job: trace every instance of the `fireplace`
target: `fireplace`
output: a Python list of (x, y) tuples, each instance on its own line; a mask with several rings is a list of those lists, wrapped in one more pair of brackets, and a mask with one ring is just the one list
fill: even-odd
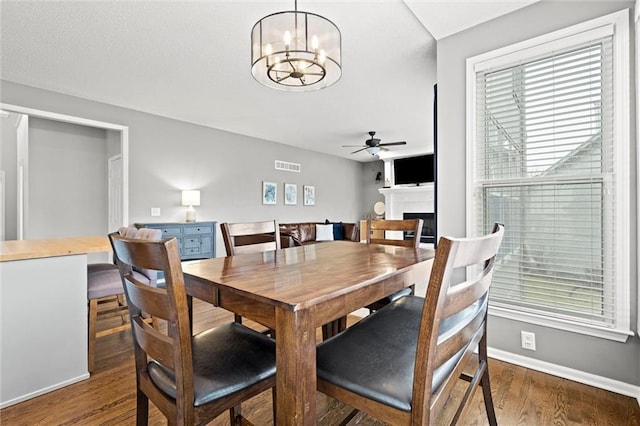
[[(435, 213), (403, 213), (403, 219), (422, 219), (423, 223), (422, 232), (420, 238), (420, 243), (426, 243), (435, 244)], [(414, 237), (412, 231), (406, 231), (404, 234), (404, 239), (413, 239)]]

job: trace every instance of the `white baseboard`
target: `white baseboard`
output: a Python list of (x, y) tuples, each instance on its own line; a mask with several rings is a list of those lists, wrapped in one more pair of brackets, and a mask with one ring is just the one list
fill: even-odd
[(0, 401), (0, 409), (3, 409), (12, 405), (22, 402), (53, 391), (70, 385), (87, 379), (91, 376), (87, 373), (52, 385), (11, 399), (6, 401)]
[(630, 384), (574, 369), (531, 358), (497, 349), (488, 347), (488, 356), (502, 361), (550, 374), (577, 382), (589, 385), (616, 393), (634, 398), (640, 403), (640, 386)]

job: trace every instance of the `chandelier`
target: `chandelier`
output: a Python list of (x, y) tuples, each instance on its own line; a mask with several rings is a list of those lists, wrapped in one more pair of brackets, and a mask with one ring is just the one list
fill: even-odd
[(341, 34), (337, 26), (327, 19), (317, 14), (297, 11), (297, 0), (294, 4), (294, 11), (277, 12), (266, 16), (256, 23), (251, 31), (252, 51), (252, 74), (256, 80), (266, 86), (277, 89), (296, 92), (316, 90), (329, 87), (341, 78)]

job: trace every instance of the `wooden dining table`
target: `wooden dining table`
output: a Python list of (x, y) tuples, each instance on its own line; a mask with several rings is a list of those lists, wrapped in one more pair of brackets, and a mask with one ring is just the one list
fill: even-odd
[(258, 253), (244, 254), (223, 258), (208, 259), (183, 263), (183, 270), (188, 294), (265, 325), (275, 331), (277, 376), (276, 418), (279, 425), (316, 425), (316, 329), (398, 290), (428, 279), (435, 250), (341, 241), (333, 241)]

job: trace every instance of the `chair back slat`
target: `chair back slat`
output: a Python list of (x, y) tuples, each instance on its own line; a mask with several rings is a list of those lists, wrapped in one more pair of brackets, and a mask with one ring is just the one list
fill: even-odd
[[(504, 232), (504, 227), (497, 223), (492, 234), (478, 238), (441, 238), (438, 245), (426, 294), (420, 327), (414, 377), (414, 402), (420, 411), (429, 407), (431, 420), (435, 418), (439, 411), (443, 407), (456, 380), (449, 380), (459, 376), (485, 333), (486, 326), (488, 295), (495, 260)], [(434, 390), (433, 386), (433, 371), (447, 362), (454, 364), (448, 367), (446, 376)], [(455, 269), (467, 268), (468, 279), (460, 283), (453, 284)]]
[[(403, 220), (368, 220), (366, 234), (367, 243), (402, 246), (405, 247), (417, 247), (419, 246), (423, 223), (423, 219), (407, 219)], [(404, 239), (404, 232), (409, 232), (414, 237), (411, 239)], [(392, 238), (391, 232), (395, 232), (398, 238)]]
[[(450, 373), (444, 380), (443, 384), (438, 388), (432, 391), (430, 402), (431, 419), (435, 419), (440, 411), (442, 410), (449, 399), (448, 397), (458, 382), (457, 380), (451, 380), (461, 376), (473, 355), (473, 350), (466, 350)], [(472, 348), (476, 348), (484, 335), (484, 329), (480, 329), (469, 341), (468, 347)]]
[(231, 256), (242, 253), (253, 253), (279, 249), (281, 248), (280, 234), (278, 222), (274, 220), (273, 221), (234, 223), (222, 223), (221, 228), (227, 256)]
[(456, 324), (456, 328), (444, 334), (440, 334), (437, 345), (438, 350), (434, 362), (434, 368), (438, 368), (446, 361), (452, 358), (454, 355), (467, 346), (475, 334), (483, 327), (484, 317), (486, 312), (487, 304), (483, 301), (483, 306), (476, 310), (467, 318), (459, 324)]
[(235, 246), (234, 249), (234, 254), (253, 253), (275, 250), (278, 248), (274, 240), (270, 242), (256, 243), (251, 245)]
[(132, 273), (127, 272), (124, 278), (124, 282), (128, 296), (134, 306), (143, 312), (147, 313), (154, 317), (166, 320), (170, 319), (170, 304), (165, 290), (152, 287), (136, 278)]
[(476, 272), (474, 276), (461, 283), (449, 287), (447, 294), (447, 302), (444, 309), (440, 312), (441, 318), (446, 318), (459, 312), (465, 309), (488, 293), (492, 278), (493, 272), (493, 260), (490, 264), (483, 267), (478, 266), (479, 272), (472, 270), (467, 270), (467, 275)]
[(136, 341), (139, 346), (150, 358), (154, 359), (169, 368), (175, 371), (175, 356), (174, 352), (175, 348), (173, 339), (163, 334), (147, 323), (139, 315), (133, 319), (132, 326)]

